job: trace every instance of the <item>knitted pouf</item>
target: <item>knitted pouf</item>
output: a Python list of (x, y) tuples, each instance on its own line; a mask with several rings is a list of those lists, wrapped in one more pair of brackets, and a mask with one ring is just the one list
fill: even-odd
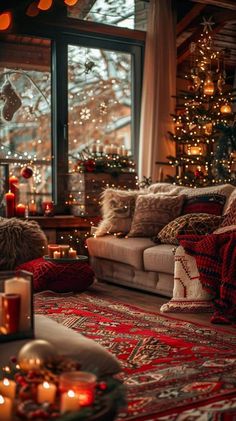
[(18, 266), (16, 269), (30, 271), (33, 275), (34, 292), (37, 292), (45, 290), (50, 290), (56, 292), (81, 292), (87, 289), (94, 281), (94, 273), (89, 264), (84, 262), (71, 262), (67, 263), (61, 262), (54, 263), (54, 262), (44, 260), (44, 258), (39, 258)]

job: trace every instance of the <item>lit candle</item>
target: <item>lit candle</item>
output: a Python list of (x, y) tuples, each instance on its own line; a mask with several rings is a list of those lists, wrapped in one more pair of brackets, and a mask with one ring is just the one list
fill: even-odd
[(6, 206), (6, 217), (9, 218), (14, 217), (15, 213), (15, 195), (10, 190), (9, 192), (5, 194)]
[(40, 403), (46, 402), (50, 403), (54, 403), (55, 399), (56, 391), (56, 385), (45, 381), (41, 384), (38, 385), (37, 392), (37, 402)]
[(15, 196), (15, 203), (17, 203), (19, 199), (19, 179), (15, 176), (13, 175), (9, 177), (9, 189)]
[(12, 418), (12, 401), (11, 399), (7, 397), (2, 397), (4, 396), (0, 395), (0, 419), (6, 421), (10, 421)]
[(53, 202), (43, 202), (42, 205), (43, 212), (45, 216), (53, 216), (54, 214), (54, 206)]
[(22, 217), (24, 218), (25, 216), (26, 206), (23, 204), (19, 203), (16, 207), (15, 212), (17, 217)]
[(124, 154), (124, 145), (122, 145), (122, 146), (118, 148), (118, 154), (121, 156), (125, 155)]
[(111, 147), (110, 146), (106, 146), (105, 148), (105, 152), (106, 154), (110, 154), (111, 152)]
[(60, 250), (59, 245), (55, 244), (49, 244), (48, 247), (48, 254), (50, 258), (54, 258), (54, 253), (55, 251), (59, 252)]
[(11, 380), (7, 379), (9, 378), (5, 378), (1, 381), (0, 382), (0, 394), (1, 394), (5, 397), (7, 397), (13, 399), (15, 398), (16, 389), (16, 385), (15, 381)]
[(68, 412), (73, 412), (78, 411), (80, 407), (79, 400), (79, 396), (72, 390), (70, 390), (62, 394), (61, 398), (61, 402), (60, 409), (61, 413)]
[(77, 253), (76, 250), (75, 250), (71, 248), (69, 250), (69, 257), (72, 258), (76, 258), (77, 257)]
[(29, 213), (29, 215), (36, 215), (37, 211), (36, 204), (34, 200), (33, 200), (29, 203), (28, 207)]
[(30, 281), (21, 277), (15, 277), (5, 281), (4, 285), (5, 293), (10, 294), (19, 294), (21, 297), (20, 315), (19, 324), (19, 331), (26, 331), (30, 328), (31, 324), (31, 285)]
[(7, 293), (2, 295), (2, 326), (4, 327), (6, 334), (14, 333), (18, 331), (19, 331), (19, 322), (20, 314), (21, 302), (21, 298), (20, 294), (11, 293)]
[(74, 371), (72, 372), (65, 372), (60, 375), (59, 384), (60, 391), (63, 392), (70, 390), (72, 390), (78, 394), (80, 406), (88, 406), (93, 404), (95, 396), (96, 376), (91, 373), (86, 372), (82, 371)]
[(97, 152), (102, 153), (104, 149), (104, 148), (103, 144), (97, 144)]
[(97, 146), (95, 142), (93, 145), (92, 143), (90, 150), (92, 153), (96, 153), (97, 151)]
[(70, 246), (68, 245), (60, 245), (59, 248), (61, 253), (61, 257), (66, 258), (70, 257), (69, 256), (69, 252)]
[(61, 252), (59, 251), (54, 251), (53, 256), (54, 259), (60, 259), (61, 257)]

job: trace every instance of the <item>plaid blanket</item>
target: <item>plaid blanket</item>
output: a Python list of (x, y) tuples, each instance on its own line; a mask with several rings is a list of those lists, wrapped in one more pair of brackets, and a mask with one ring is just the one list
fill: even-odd
[(178, 240), (187, 253), (195, 257), (200, 276), (200, 280), (203, 286), (213, 297), (213, 301), (215, 308), (215, 312), (211, 320), (214, 323), (227, 323), (236, 322), (236, 231), (231, 231), (220, 234), (198, 235), (182, 235), (178, 236)]

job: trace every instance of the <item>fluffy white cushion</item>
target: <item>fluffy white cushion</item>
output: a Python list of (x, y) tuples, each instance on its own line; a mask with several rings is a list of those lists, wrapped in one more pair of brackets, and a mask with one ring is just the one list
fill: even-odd
[(145, 194), (145, 191), (135, 190), (123, 190), (108, 188), (102, 193), (101, 200), (102, 220), (98, 227), (96, 231), (96, 236), (102, 236), (109, 233), (128, 233), (130, 229), (133, 215), (135, 207), (135, 203), (137, 196), (141, 194)]

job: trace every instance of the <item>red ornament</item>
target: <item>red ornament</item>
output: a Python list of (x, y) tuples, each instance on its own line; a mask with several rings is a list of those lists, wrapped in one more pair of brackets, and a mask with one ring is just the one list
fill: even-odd
[(202, 171), (198, 170), (196, 170), (194, 174), (196, 178), (200, 178), (204, 177), (204, 175)]
[(33, 173), (33, 169), (30, 167), (25, 167), (23, 168), (22, 168), (21, 172), (21, 176), (25, 178), (26, 179), (28, 179), (32, 177)]
[(95, 171), (96, 164), (94, 160), (90, 159), (89, 158), (86, 162), (85, 160), (84, 166), (85, 164), (85, 169), (87, 172), (91, 172)]

